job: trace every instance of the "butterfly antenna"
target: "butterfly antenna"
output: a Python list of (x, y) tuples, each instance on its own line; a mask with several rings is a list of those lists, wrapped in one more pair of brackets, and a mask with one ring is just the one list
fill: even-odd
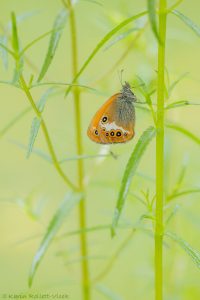
[(149, 104), (147, 102), (135, 101), (135, 103), (140, 104)]
[(122, 87), (123, 87), (123, 83), (122, 76), (124, 70), (122, 68), (120, 72), (118, 71), (119, 82), (120, 81)]

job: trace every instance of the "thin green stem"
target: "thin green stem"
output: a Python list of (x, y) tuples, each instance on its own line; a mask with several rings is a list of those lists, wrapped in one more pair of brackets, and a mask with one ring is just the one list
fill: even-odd
[(0, 43), (0, 48), (3, 48), (5, 50), (15, 59), (16, 56), (14, 52), (4, 45), (5, 44)]
[(149, 93), (147, 93), (146, 95), (146, 99), (149, 101), (147, 101), (147, 105), (148, 105), (151, 112), (155, 127), (156, 125), (156, 113), (155, 113), (151, 99), (151, 97)]
[(24, 116), (29, 112), (31, 111), (31, 107), (30, 106), (28, 107), (22, 111), (17, 115), (16, 116), (15, 118), (8, 122), (10, 123), (6, 124), (4, 128), (0, 130), (0, 138), (1, 138), (6, 134), (9, 129), (13, 127), (13, 125), (14, 125)]
[(57, 171), (62, 178), (68, 186), (69, 185), (73, 190), (77, 190), (77, 188), (67, 177), (64, 173), (59, 164), (59, 162), (55, 153), (55, 151), (48, 132), (45, 121), (44, 120), (41, 113), (38, 109), (35, 103), (27, 85), (25, 81), (23, 76), (21, 74), (20, 78), (20, 82), (21, 86), (25, 93), (34, 111), (36, 116), (41, 120), (41, 127), (47, 144), (52, 160), (54, 166)]
[(120, 245), (119, 247), (113, 255), (103, 270), (93, 279), (92, 284), (94, 285), (98, 282), (102, 280), (112, 269), (114, 264), (117, 260), (121, 253), (130, 241), (134, 234), (135, 234), (136, 230), (137, 229), (133, 229), (129, 235), (126, 238)]
[[(51, 32), (55, 32), (55, 29), (54, 29), (52, 30), (51, 30), (41, 35), (34, 40), (28, 44), (20, 51), (19, 56), (21, 56), (30, 48), (35, 44), (46, 37), (47, 36), (51, 34), (53, 33)], [(59, 27), (61, 28), (57, 28), (56, 31), (63, 29), (63, 27)]]
[[(70, 18), (71, 36), (72, 58), (73, 78), (77, 77), (78, 67), (78, 56), (77, 49), (78, 51), (77, 43), (76, 26), (76, 22), (71, 0), (68, 0), (67, 4), (63, 1), (67, 6), (70, 11)], [(80, 97), (80, 91), (78, 87), (73, 89), (73, 94), (75, 110), (76, 140), (77, 151), (77, 155), (81, 156), (83, 153), (83, 147), (81, 131), (81, 120)], [(90, 293), (90, 288), (89, 271), (88, 260), (82, 260), (82, 282), (83, 300), (91, 300)], [(82, 229), (86, 228), (86, 209), (84, 196), (79, 205), (79, 218), (80, 228)], [(77, 161), (78, 175), (78, 183), (80, 191), (84, 193), (84, 182), (83, 184), (84, 176), (84, 168), (82, 159)], [(80, 232), (81, 257), (87, 257), (88, 255), (87, 243), (87, 239), (86, 232)]]
[(166, 0), (159, 0), (159, 36), (161, 41), (158, 45), (158, 79), (157, 102), (157, 126), (156, 149), (156, 213), (155, 236), (155, 300), (163, 300), (163, 217), (164, 183), (164, 106), (165, 84), (164, 80), (165, 74), (165, 54), (166, 32)]
[(167, 197), (167, 202), (172, 200), (178, 197), (184, 196), (187, 195), (194, 193), (200, 193), (200, 189), (198, 188), (192, 188), (194, 189), (190, 189), (178, 192), (173, 193)]
[(167, 9), (166, 13), (170, 13), (172, 11), (184, 1), (185, 0), (178, 0), (177, 2), (168, 9)]

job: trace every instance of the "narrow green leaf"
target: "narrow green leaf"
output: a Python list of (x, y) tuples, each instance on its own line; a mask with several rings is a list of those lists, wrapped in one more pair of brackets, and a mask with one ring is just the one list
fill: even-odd
[(13, 76), (12, 83), (15, 84), (18, 82), (23, 70), (24, 62), (24, 57), (22, 56), (20, 56), (20, 58), (16, 60), (16, 63)]
[(97, 260), (105, 260), (109, 258), (106, 256), (82, 256), (76, 259), (68, 260), (65, 264), (65, 266), (69, 266), (70, 265), (79, 263), (84, 261)]
[(43, 64), (38, 78), (38, 82), (42, 80), (46, 73), (53, 59), (60, 40), (62, 32), (61, 28), (63, 28), (65, 24), (67, 19), (67, 15), (66, 10), (61, 10), (61, 11), (56, 18), (53, 27), (53, 31), (51, 35), (49, 44), (45, 59)]
[(35, 140), (36, 140), (37, 134), (38, 134), (41, 122), (41, 119), (39, 119), (36, 117), (35, 116), (32, 122), (30, 135), (27, 153), (27, 158), (29, 158), (33, 148)]
[[(33, 16), (39, 13), (39, 11), (28, 11), (30, 12), (26, 12), (20, 15), (17, 15), (16, 18), (16, 23), (19, 24), (24, 21), (31, 18)], [(6, 31), (10, 31), (12, 28), (12, 22), (9, 21), (7, 25), (6, 26)]]
[(143, 133), (139, 139), (130, 157), (125, 170), (122, 181), (120, 189), (116, 206), (113, 219), (111, 232), (113, 237), (115, 234), (116, 227), (117, 225), (123, 208), (125, 204), (126, 197), (127, 197), (130, 185), (132, 181), (132, 179), (136, 172), (139, 163), (143, 155), (146, 148), (155, 135), (157, 133), (156, 132), (155, 128), (151, 126), (146, 130)]
[(180, 208), (179, 204), (178, 206), (177, 204), (170, 213), (165, 222), (165, 225), (168, 225), (169, 223), (174, 217), (177, 213)]
[(120, 41), (126, 38), (127, 37), (132, 33), (136, 31), (140, 30), (140, 28), (132, 28), (119, 35), (115, 38), (106, 46), (104, 50), (107, 50)]
[[(23, 110), (18, 114), (10, 121), (0, 130), (0, 138), (2, 138), (7, 132), (10, 129), (19, 121), (28, 113), (31, 111), (31, 107), (27, 107), (27, 108)], [(49, 96), (53, 93), (53, 89), (56, 89), (54, 88), (49, 88), (42, 96), (38, 103), (37, 102), (37, 107), (42, 110), (40, 111), (42, 112), (44, 108), (44, 106)], [(2, 83), (11, 85), (17, 87), (19, 87), (10, 82), (2, 82)], [(0, 82), (1, 84), (1, 80)]]
[(14, 83), (11, 81), (6, 81), (0, 80), (0, 84), (10, 85), (10, 86), (20, 89), (22, 88), (18, 85), (20, 84)]
[(169, 98), (171, 94), (174, 89), (180, 82), (181, 81), (190, 73), (188, 72), (184, 72), (186, 73), (181, 74), (170, 86), (168, 90), (168, 93), (169, 97), (167, 98)]
[(58, 162), (61, 164), (68, 161), (80, 160), (85, 159), (90, 159), (104, 157), (111, 157), (115, 158), (112, 153), (107, 153), (109, 154), (105, 154), (89, 155), (79, 155), (72, 157), (65, 158)]
[[(85, 155), (79, 155), (72, 157), (66, 158), (62, 160), (59, 161), (59, 164), (61, 164), (65, 162), (81, 160), (87, 159), (91, 159), (105, 157), (112, 157), (115, 159), (117, 158), (112, 154), (114, 153), (107, 153), (109, 154)], [(52, 163), (52, 161), (51, 157), (41, 150), (39, 149), (34, 148), (31, 152), (34, 154), (35, 154), (41, 158), (45, 159), (44, 160), (49, 162)], [(12, 144), (13, 143), (20, 148), (26, 151), (28, 150), (28, 148), (27, 146), (22, 144), (15, 140), (11, 140)], [(1, 137), (1, 130), (0, 132), (0, 139)]]
[(166, 110), (173, 109), (179, 107), (187, 106), (189, 105), (193, 105), (191, 104), (190, 103), (190, 102), (186, 100), (181, 100), (168, 104), (165, 108)]
[(173, 191), (175, 192), (178, 191), (182, 184), (186, 174), (186, 169), (187, 171), (189, 162), (187, 156), (185, 156), (184, 161), (183, 159), (182, 165), (180, 169), (178, 178)]
[(148, 105), (152, 105), (152, 103), (151, 96), (146, 84), (143, 79), (139, 76), (137, 74), (136, 79), (136, 84), (137, 88), (142, 94), (145, 98), (146, 101)]
[[(55, 32), (54, 28), (53, 30), (51, 30), (47, 32), (44, 33), (36, 38), (26, 45), (20, 53), (21, 56), (23, 54), (34, 45), (40, 41), (53, 33), (55, 33)], [(64, 29), (63, 28), (62, 26), (61, 28), (57, 28), (57, 31)]]
[(172, 194), (167, 197), (167, 201), (170, 201), (174, 199), (175, 198), (183, 196), (188, 195), (195, 193), (200, 193), (200, 188), (192, 188), (194, 189), (190, 189), (178, 192)]
[[(31, 153), (33, 149), (33, 148), (37, 135), (38, 134), (41, 122), (41, 119), (39, 119), (36, 117), (35, 117), (32, 122), (31, 130), (30, 135), (28, 148), (27, 153), (27, 158), (29, 158)], [(42, 113), (44, 109), (46, 102), (47, 101), (49, 96), (54, 92), (54, 88), (49, 88), (42, 96), (37, 104), (38, 110)]]
[(101, 2), (93, 0), (80, 0), (83, 1), (88, 2), (99, 5), (99, 6), (103, 6), (103, 4)]
[(150, 181), (155, 183), (155, 177), (147, 175), (147, 174), (140, 172), (136, 172), (136, 176), (143, 178), (145, 180)]
[(200, 145), (200, 138), (195, 135), (191, 132), (184, 128), (179, 125), (168, 123), (166, 126), (166, 127), (177, 131), (183, 134), (187, 137), (195, 142), (199, 145)]
[(35, 10), (33, 11), (28, 11), (22, 14), (17, 16), (16, 19), (18, 24), (25, 21), (26, 20), (28, 20), (32, 17), (38, 14), (39, 12), (39, 10)]
[(13, 78), (12, 82), (14, 83), (18, 82), (20, 76), (22, 72), (24, 63), (24, 59), (23, 56), (20, 56), (19, 58), (20, 46), (17, 27), (16, 17), (14, 12), (13, 11), (11, 15), (12, 27), (12, 43), (13, 49), (15, 53), (16, 63)]
[(156, 12), (156, 1), (154, 0), (147, 0), (147, 4), (148, 10), (149, 19), (151, 26), (153, 32), (157, 40), (160, 42), (160, 40), (157, 27)]
[[(85, 228), (69, 232), (63, 234), (58, 237), (58, 239), (66, 238), (70, 236), (76, 235), (80, 235), (82, 233), (86, 233), (84, 232), (90, 233), (98, 231), (110, 230), (111, 229), (111, 225), (109, 224), (105, 225), (98, 225), (93, 227)], [(147, 229), (140, 225), (136, 224), (129, 224), (131, 223), (127, 224), (120, 225), (117, 227), (121, 230), (133, 229), (134, 230), (138, 229), (147, 230)]]
[(51, 220), (39, 248), (36, 253), (33, 260), (29, 276), (29, 287), (33, 286), (32, 285), (35, 274), (41, 262), (51, 243), (55, 237), (62, 224), (66, 219), (66, 217), (77, 203), (81, 200), (82, 195), (80, 194), (70, 193), (68, 194), (67, 194), (64, 200), (55, 214)]
[(46, 86), (51, 85), (55, 87), (58, 86), (56, 87), (62, 86), (60, 87), (64, 86), (63, 87), (69, 86), (74, 87), (79, 87), (83, 89), (84, 92), (85, 89), (92, 93), (99, 95), (102, 95), (107, 96), (107, 94), (101, 91), (96, 89), (89, 86), (84, 85), (80, 84), (75, 84), (60, 82), (41, 82), (43, 83), (39, 83), (33, 84), (30, 88), (30, 89), (35, 88), (41, 86)]
[(96, 286), (96, 290), (98, 291), (108, 299), (113, 300), (123, 300), (123, 298), (122, 297), (118, 295), (110, 289), (107, 287), (101, 284), (97, 284)]
[(6, 53), (9, 53), (14, 59), (15, 57), (15, 53), (7, 47), (2, 43), (0, 43), (0, 49), (4, 49), (4, 50), (8, 52)]
[(175, 8), (181, 4), (181, 2), (185, 1), (183, 0), (179, 0), (173, 4), (167, 11), (168, 13), (172, 12)]
[(177, 10), (173, 10), (172, 13), (173, 14), (175, 15), (185, 23), (196, 35), (200, 37), (200, 26), (199, 26), (196, 24), (189, 18), (183, 14), (179, 11)]
[(19, 52), (19, 44), (18, 33), (17, 26), (16, 17), (14, 12), (11, 13), (12, 29), (12, 43), (13, 49), (17, 55)]
[(30, 77), (28, 84), (29, 90), (32, 85), (34, 78), (34, 74), (31, 74)]
[(183, 181), (185, 177), (186, 172), (188, 168), (188, 163), (189, 163), (188, 159), (184, 159), (182, 163), (181, 167), (179, 171), (179, 174), (173, 188), (171, 193), (166, 197), (166, 201), (168, 201), (168, 199), (173, 198), (173, 195), (176, 195), (179, 191), (182, 185)]
[(149, 107), (150, 112), (151, 110), (152, 117), (154, 121), (155, 126), (156, 124), (156, 115), (154, 110), (152, 101), (151, 96), (151, 94), (142, 78), (138, 76), (136, 76), (137, 78), (138, 84), (138, 88), (139, 90), (145, 98), (147, 104)]
[[(0, 139), (6, 134), (8, 130), (9, 130), (19, 121), (28, 113), (31, 111), (31, 107), (27, 107), (27, 108), (23, 110), (18, 114), (10, 121), (0, 130)], [(37, 106), (39, 105), (40, 108), (39, 102), (41, 101), (41, 104), (43, 108), (43, 104), (45, 104), (47, 99), (45, 95), (47, 93), (49, 97), (51, 93), (50, 93), (46, 92), (41, 98), (38, 103)], [(0, 81), (0, 83), (11, 85), (15, 87), (20, 88), (19, 86), (12, 83), (13, 82)], [(53, 88), (52, 89), (53, 91)], [(26, 148), (27, 150), (27, 147)]]
[(55, 89), (56, 88), (52, 87), (48, 89), (47, 90), (42, 96), (37, 104), (37, 106), (38, 110), (42, 113), (44, 109), (46, 103), (48, 99), (48, 97), (54, 93)]
[(172, 232), (167, 231), (169, 232), (165, 232), (165, 236), (169, 237), (170, 238), (177, 243), (178, 243), (181, 248), (191, 257), (193, 261), (200, 270), (200, 252), (197, 250), (191, 247), (191, 245), (181, 238), (177, 236), (177, 235)]
[(186, 100), (178, 100), (180, 101), (173, 102), (165, 107), (166, 110), (171, 109), (172, 109), (185, 106), (199, 106), (200, 104), (200, 103), (197, 103)]
[[(4, 48), (0, 47), (0, 55), (2, 59), (4, 67), (7, 71), (8, 68), (8, 53), (6, 49), (7, 48)], [(7, 36), (0, 36), (0, 44), (5, 45), (3, 46), (7, 47), (8, 41), (8, 40)]]
[[(111, 37), (124, 27), (133, 21), (140, 18), (148, 13), (145, 11), (143, 12), (142, 12), (129, 18), (122, 22), (117, 26), (106, 34), (103, 38), (97, 45), (93, 50), (86, 60), (77, 74), (74, 78), (72, 82), (72, 84), (75, 83), (80, 76), (86, 68), (88, 65), (99, 51), (107, 42), (107, 41), (111, 39)], [(66, 91), (65, 97), (66, 96), (69, 94), (69, 93), (72, 87), (70, 86)]]
[[(39, 157), (44, 159), (46, 161), (50, 163), (52, 163), (52, 160), (50, 156), (43, 151), (39, 149), (35, 148), (33, 148), (31, 153), (35, 154)], [(15, 145), (21, 149), (25, 150), (27, 153), (28, 148), (27, 146), (15, 140), (10, 140), (11, 143)]]
[(97, 225), (93, 227), (85, 228), (72, 231), (65, 233), (59, 236), (58, 239), (61, 239), (69, 236), (78, 235), (83, 233), (87, 233), (105, 230), (110, 230), (110, 224), (107, 224), (103, 225)]
[(136, 229), (133, 229), (129, 235), (125, 238), (116, 250), (112, 255), (111, 257), (103, 269), (93, 280), (92, 283), (94, 284), (96, 282), (102, 281), (103, 278), (108, 275), (108, 273), (112, 270), (115, 263), (118, 259), (123, 250), (127, 247), (129, 243), (136, 231)]
[(6, 134), (8, 130), (12, 128), (17, 122), (21, 120), (21, 118), (25, 116), (25, 115), (31, 111), (31, 107), (29, 107), (27, 108), (22, 111), (17, 115), (9, 122), (0, 130), (0, 138), (1, 138)]

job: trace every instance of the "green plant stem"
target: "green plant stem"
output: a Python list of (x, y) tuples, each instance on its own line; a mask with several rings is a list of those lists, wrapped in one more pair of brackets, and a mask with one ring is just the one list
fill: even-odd
[(55, 151), (48, 132), (45, 122), (42, 117), (42, 115), (40, 111), (38, 109), (35, 103), (27, 85), (25, 81), (23, 76), (21, 75), (19, 80), (22, 88), (24, 91), (36, 115), (41, 121), (41, 127), (47, 144), (52, 160), (54, 166), (57, 171), (62, 178), (68, 186), (69, 185), (73, 190), (77, 190), (77, 188), (67, 177), (64, 173), (59, 164), (58, 160), (56, 156)]
[(113, 255), (103, 270), (93, 279), (92, 284), (94, 285), (98, 282), (102, 280), (112, 269), (114, 264), (117, 260), (121, 253), (130, 241), (134, 234), (135, 234), (136, 230), (137, 229), (133, 229), (129, 235), (126, 238), (120, 245), (119, 247)]
[(170, 7), (167, 11), (167, 13), (170, 13), (171, 12), (184, 1), (182, 0), (177, 0), (179, 1), (175, 2), (175, 4)]
[(156, 149), (156, 213), (155, 236), (155, 300), (163, 300), (163, 236), (163, 217), (164, 183), (164, 106), (165, 84), (164, 80), (165, 72), (165, 52), (166, 30), (166, 0), (159, 0), (159, 32), (160, 42), (158, 42), (158, 79), (157, 102), (157, 126)]
[[(77, 151), (77, 155), (83, 155), (83, 146), (81, 132), (81, 120), (80, 97), (80, 92), (78, 87), (73, 89), (73, 94), (75, 110), (76, 139)], [(77, 77), (78, 69), (78, 60), (76, 30), (76, 22), (71, 0), (68, 0), (68, 7), (70, 11), (70, 18), (71, 36), (72, 54), (72, 58), (73, 78)], [(89, 271), (88, 260), (82, 260), (82, 282), (83, 300), (90, 300), (90, 288)], [(81, 229), (86, 228), (86, 209), (85, 198), (83, 197), (80, 202), (79, 207), (79, 221)], [(83, 184), (84, 176), (83, 160), (77, 160), (78, 176), (78, 183), (80, 191), (84, 193), (84, 182)], [(87, 239), (86, 232), (80, 232), (81, 257), (87, 257), (88, 255), (87, 243)]]

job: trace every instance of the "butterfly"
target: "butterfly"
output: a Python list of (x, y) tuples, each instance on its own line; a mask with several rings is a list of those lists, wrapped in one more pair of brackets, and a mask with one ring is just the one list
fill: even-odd
[(134, 103), (137, 99), (135, 95), (132, 91), (129, 83), (125, 82), (122, 86), (121, 92), (117, 93), (110, 97), (96, 113), (93, 118), (88, 128), (87, 134), (90, 139), (96, 143), (105, 144), (125, 143), (133, 138), (135, 134), (134, 130), (135, 122), (135, 112)]

